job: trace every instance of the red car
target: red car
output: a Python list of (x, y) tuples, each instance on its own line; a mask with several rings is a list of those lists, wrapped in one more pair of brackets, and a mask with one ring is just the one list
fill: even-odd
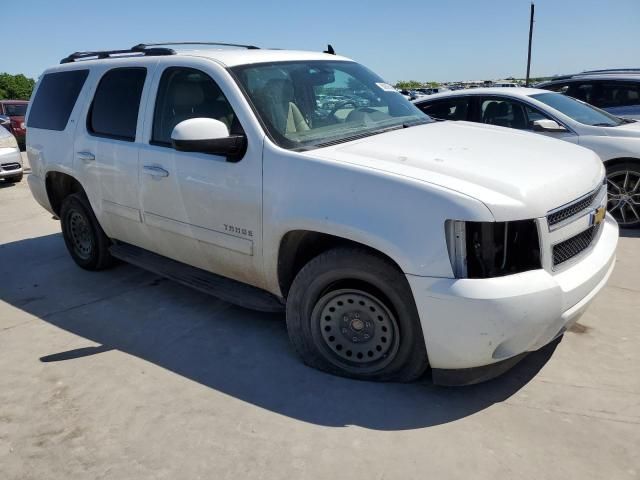
[(7, 115), (10, 119), (10, 130), (16, 138), (21, 148), (24, 148), (26, 132), (25, 121), (25, 117), (28, 105), (28, 101), (20, 100), (0, 100), (0, 115)]

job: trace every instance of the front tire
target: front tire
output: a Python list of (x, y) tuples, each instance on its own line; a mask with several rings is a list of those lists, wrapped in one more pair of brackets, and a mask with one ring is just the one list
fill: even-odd
[(636, 228), (640, 227), (640, 162), (624, 162), (606, 168), (608, 196), (607, 209), (622, 228)]
[(110, 241), (100, 226), (87, 199), (84, 195), (77, 193), (67, 196), (64, 200), (61, 207), (60, 215), (63, 237), (68, 250), (76, 264), (85, 270), (100, 270), (110, 267), (113, 263), (113, 258), (109, 252)]
[(311, 260), (297, 275), (290, 289), (287, 301), (287, 326), (290, 338), (296, 350), (307, 365), (336, 375), (365, 380), (396, 381), (407, 382), (420, 377), (429, 365), (418, 314), (407, 279), (395, 265), (380, 256), (361, 248), (339, 247), (328, 251)]

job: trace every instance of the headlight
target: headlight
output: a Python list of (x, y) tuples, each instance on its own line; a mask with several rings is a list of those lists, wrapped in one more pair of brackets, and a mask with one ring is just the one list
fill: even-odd
[(18, 147), (17, 141), (13, 135), (6, 135), (8, 136), (4, 136), (0, 137), (0, 148), (5, 148)]
[(445, 229), (448, 250), (454, 275), (458, 278), (488, 278), (502, 276), (541, 268), (539, 238), (536, 224), (534, 220), (526, 220), (506, 222), (468, 222), (452, 220), (446, 220)]

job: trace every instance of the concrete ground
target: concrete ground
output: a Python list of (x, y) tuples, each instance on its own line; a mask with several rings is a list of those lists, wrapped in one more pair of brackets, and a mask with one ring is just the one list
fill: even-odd
[(125, 264), (98, 274), (76, 268), (65, 249), (58, 224), (33, 201), (25, 181), (15, 186), (0, 185), (0, 479), (12, 479), (353, 479), (639, 479), (640, 471), (640, 238), (621, 238), (616, 269), (610, 282), (574, 329), (560, 342), (532, 355), (501, 378), (478, 386), (454, 389), (433, 386), (428, 379), (411, 385), (365, 383), (333, 377), (305, 367), (290, 349), (282, 315), (262, 314), (235, 307)]

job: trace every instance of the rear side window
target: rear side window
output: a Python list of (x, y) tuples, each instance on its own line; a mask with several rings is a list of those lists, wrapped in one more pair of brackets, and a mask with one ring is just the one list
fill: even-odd
[(88, 75), (89, 70), (75, 70), (45, 74), (42, 78), (33, 102), (27, 123), (27, 127), (61, 131), (65, 129), (74, 106)]
[(466, 120), (469, 106), (469, 97), (461, 97), (451, 99), (425, 103), (417, 105), (422, 111), (433, 118), (448, 120)]
[(134, 141), (142, 91), (146, 76), (146, 68), (119, 68), (108, 71), (103, 77), (97, 87), (87, 120), (87, 128), (92, 133), (99, 136), (128, 141)]
[(616, 82), (602, 84), (601, 101), (599, 106), (603, 108), (614, 107), (633, 106), (640, 105), (640, 83), (636, 84), (627, 84)]

